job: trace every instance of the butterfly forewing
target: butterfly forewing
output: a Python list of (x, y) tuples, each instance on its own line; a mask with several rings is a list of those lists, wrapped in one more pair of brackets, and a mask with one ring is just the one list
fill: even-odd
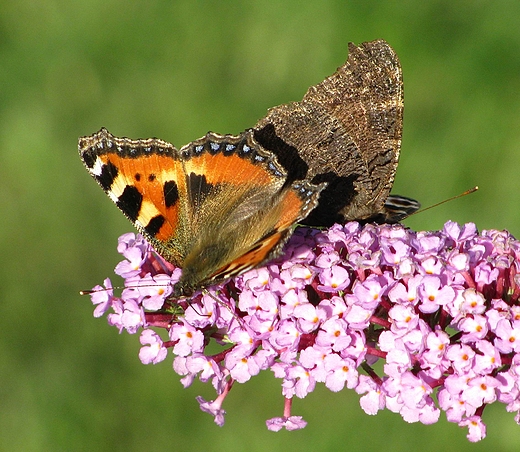
[(79, 153), (89, 172), (125, 215), (136, 227), (157, 249), (164, 258), (176, 265), (180, 265), (183, 258), (176, 247), (164, 248), (164, 244), (173, 236), (179, 225), (180, 211), (179, 197), (186, 192), (182, 165), (176, 148), (171, 144), (158, 139), (136, 140), (115, 137), (103, 128), (97, 134), (79, 139)]

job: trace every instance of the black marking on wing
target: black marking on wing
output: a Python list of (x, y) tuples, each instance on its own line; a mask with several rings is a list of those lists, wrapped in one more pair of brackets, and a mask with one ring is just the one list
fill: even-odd
[(207, 179), (205, 175), (199, 175), (194, 173), (190, 173), (187, 177), (187, 184), (188, 188), (189, 200), (191, 205), (199, 207), (205, 199), (207, 195), (211, 193), (214, 189), (214, 185), (207, 182)]
[(116, 205), (127, 215), (130, 220), (134, 222), (137, 220), (142, 204), (143, 196), (135, 186), (126, 186), (123, 192), (119, 197)]
[[(97, 158), (97, 156), (94, 151), (90, 150), (86, 150), (81, 153), (81, 157), (87, 168), (91, 169), (93, 168)], [(80, 141), (80, 146), (84, 146), (84, 141)]]
[(154, 237), (156, 236), (165, 222), (165, 218), (161, 215), (157, 215), (149, 221), (149, 222), (145, 227), (146, 232), (151, 236)]
[(296, 148), (288, 144), (276, 134), (275, 128), (273, 124), (268, 124), (261, 129), (254, 130), (254, 138), (261, 146), (268, 150), (273, 152), (276, 156), (278, 161), (288, 173), (288, 178), (287, 182), (290, 183), (296, 180), (303, 180), (307, 175), (309, 167), (307, 163), (301, 158)]
[(114, 181), (118, 175), (119, 171), (118, 171), (117, 167), (110, 162), (102, 166), (101, 174), (99, 176), (95, 176), (97, 180), (102, 187), (105, 191), (109, 191)]
[(164, 183), (163, 189), (165, 204), (167, 208), (174, 206), (178, 202), (179, 198), (179, 193), (177, 185), (175, 181), (168, 181)]

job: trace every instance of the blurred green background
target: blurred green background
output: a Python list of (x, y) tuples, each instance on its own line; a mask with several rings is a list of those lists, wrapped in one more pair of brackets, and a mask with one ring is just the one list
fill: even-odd
[(133, 229), (86, 173), (77, 155), (77, 137), (95, 132), (103, 125), (118, 136), (141, 137), (157, 136), (180, 146), (210, 131), (235, 134), (254, 124), (272, 106), (301, 98), (309, 86), (320, 82), (347, 59), (347, 43), (385, 38), (399, 54), (404, 72), (406, 102), (402, 154), (394, 192), (416, 198), (426, 206), (478, 185), (481, 191), (406, 220), (413, 229), (439, 229), (445, 221), (476, 222), (479, 228), (505, 228), (520, 237), (520, 33), (520, 1), (507, 1), (282, 1), (125, 1), (109, 0), (65, 1), (3, 0), (0, 9), (0, 251), (3, 258), (0, 300), (0, 451), (78, 450), (290, 451), (294, 450), (369, 451), (437, 450), (508, 451), (519, 449), (520, 429), (501, 404), (485, 410), (489, 438), (474, 446), (465, 439), (466, 431), (446, 422), (444, 415), (434, 426), (409, 425), (387, 410), (372, 418), (360, 411), (357, 395), (347, 390), (334, 395), (320, 386), (311, 396), (294, 402), (294, 414), (301, 415), (310, 423), (302, 432), (267, 432), (264, 420), (282, 414), (280, 383), (269, 372), (234, 388), (224, 407), (229, 411), (223, 429), (215, 426), (211, 417), (199, 410), (195, 395), (213, 398), (213, 387), (197, 383), (185, 391), (171, 368), (172, 357), (158, 366), (143, 366), (138, 359), (138, 335), (119, 334), (102, 319), (93, 319), (89, 297), (79, 297), (78, 291), (102, 282), (119, 260), (115, 250), (118, 236)]

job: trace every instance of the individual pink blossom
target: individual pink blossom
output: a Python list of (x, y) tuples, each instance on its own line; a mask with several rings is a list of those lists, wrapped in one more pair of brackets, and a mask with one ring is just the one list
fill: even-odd
[(149, 329), (145, 329), (142, 333), (140, 339), (141, 344), (144, 345), (141, 349), (139, 353), (139, 358), (143, 364), (149, 364), (151, 363), (156, 364), (162, 361), (166, 358), (167, 354), (167, 349), (164, 345), (159, 335), (154, 331)]

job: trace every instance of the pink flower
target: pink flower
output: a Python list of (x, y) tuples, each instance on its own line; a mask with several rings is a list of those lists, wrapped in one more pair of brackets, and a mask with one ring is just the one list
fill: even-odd
[(140, 349), (139, 356), (140, 359), (143, 364), (149, 364), (151, 363), (156, 364), (162, 361), (166, 358), (167, 354), (167, 348), (164, 347), (163, 343), (158, 334), (151, 330), (147, 329), (142, 332), (140, 339), (141, 345), (146, 345)]
[(441, 307), (452, 301), (455, 297), (455, 292), (453, 288), (449, 286), (443, 286), (440, 278), (436, 276), (425, 276), (420, 284), (418, 289), (420, 300), (419, 308), (422, 313), (434, 313)]
[(120, 297), (115, 296), (109, 279), (91, 293), (96, 318), (108, 312), (108, 323), (131, 334), (141, 331), (140, 361), (154, 364), (166, 359), (168, 349), (174, 353), (173, 368), (186, 388), (196, 379), (213, 384), (217, 395), (210, 403), (198, 397), (201, 409), (213, 415), (217, 425), (224, 425), (223, 404), (235, 382), (244, 384), (264, 370), (270, 370), (281, 382), (284, 404), (283, 415), (267, 421), (268, 430), (301, 429), (307, 424), (302, 418), (292, 414), (292, 398), (306, 398), (320, 382), (331, 391), (353, 389), (359, 394), (362, 410), (372, 415), (385, 408), (397, 413), (407, 422), (435, 423), (443, 410), (448, 420), (468, 429), (469, 441), (478, 441), (487, 435), (481, 416), (487, 405), (499, 401), (520, 420), (520, 243), (505, 231), (485, 231), (478, 235), (475, 225), (447, 222), (442, 231), (416, 233), (397, 225), (360, 225), (354, 222), (320, 231), (298, 228), (286, 246), (284, 254), (263, 267), (252, 270), (230, 281), (195, 294), (191, 299), (172, 300), (171, 293), (182, 272), (160, 258), (140, 235), (126, 234), (119, 239), (118, 250), (125, 258), (115, 269), (125, 280), (125, 288)]

